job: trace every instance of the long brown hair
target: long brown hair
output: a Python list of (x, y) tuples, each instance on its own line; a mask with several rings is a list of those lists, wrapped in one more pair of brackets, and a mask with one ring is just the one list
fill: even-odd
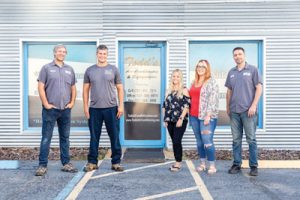
[(195, 78), (194, 83), (197, 83), (199, 81), (200, 77), (197, 72), (197, 68), (198, 66), (201, 62), (205, 62), (205, 63), (207, 67), (205, 73), (205, 75), (204, 82), (208, 80), (210, 77), (211, 79), (211, 69), (210, 65), (208, 61), (204, 59), (200, 60), (199, 60), (195, 68)]

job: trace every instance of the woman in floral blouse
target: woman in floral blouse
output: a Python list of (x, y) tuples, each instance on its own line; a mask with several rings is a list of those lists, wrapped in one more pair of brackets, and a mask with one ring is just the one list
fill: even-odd
[(173, 149), (176, 162), (170, 168), (171, 171), (176, 171), (180, 170), (181, 166), (182, 156), (182, 141), (183, 135), (186, 129), (188, 120), (188, 112), (190, 105), (190, 101), (188, 89), (183, 86), (183, 77), (182, 73), (178, 68), (172, 72), (172, 76), (166, 93), (166, 97), (163, 104), (164, 114), (164, 126), (167, 128), (173, 144)]
[(212, 78), (210, 65), (207, 60), (200, 60), (196, 66), (195, 73), (195, 78), (189, 91), (191, 99), (190, 120), (191, 125), (196, 138), (198, 152), (200, 159), (200, 164), (197, 168), (197, 172), (206, 171), (206, 165), (205, 161), (208, 160), (209, 166), (207, 173), (212, 174), (216, 173), (217, 170), (215, 166), (215, 148), (213, 140), (214, 133), (217, 123), (218, 112), (219, 96), (219, 90), (217, 82)]

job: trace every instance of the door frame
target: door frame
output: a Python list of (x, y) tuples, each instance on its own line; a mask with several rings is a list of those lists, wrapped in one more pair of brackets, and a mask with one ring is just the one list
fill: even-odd
[[(116, 42), (116, 57), (121, 76), (124, 81), (124, 68), (122, 60), (123, 56), (123, 47), (146, 47), (146, 43), (153, 42), (158, 43), (160, 48), (161, 76), (161, 92), (160, 90), (161, 99), (160, 104), (162, 105), (164, 98), (167, 79), (168, 63), (168, 48), (167, 50), (168, 45), (166, 40), (156, 39), (155, 40), (143, 39), (134, 40), (130, 39), (118, 39)], [(167, 143), (166, 133), (166, 129), (164, 128), (162, 123), (160, 124), (161, 128), (161, 140), (125, 140), (124, 116), (122, 116), (120, 120), (120, 141), (121, 145), (125, 147), (140, 148), (161, 148), (166, 147)], [(163, 120), (162, 115), (160, 115), (161, 121)], [(162, 108), (160, 110), (162, 113)], [(122, 83), (125, 85), (125, 82)]]

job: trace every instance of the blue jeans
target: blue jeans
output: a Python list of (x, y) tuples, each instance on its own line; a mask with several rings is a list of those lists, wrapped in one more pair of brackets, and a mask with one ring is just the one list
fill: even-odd
[(48, 163), (48, 158), (51, 141), (56, 121), (57, 123), (59, 135), (60, 153), (60, 155), (61, 163), (64, 165), (68, 163), (69, 163), (70, 159), (69, 150), (69, 139), (70, 131), (71, 113), (71, 109), (66, 109), (62, 110), (51, 108), (53, 109), (47, 109), (43, 108), (42, 111), (42, 137), (40, 147), (39, 162), (39, 166), (43, 166), (46, 167)]
[(257, 157), (257, 150), (256, 133), (255, 135), (257, 124), (257, 117), (256, 113), (253, 117), (248, 117), (248, 111), (241, 113), (230, 113), (230, 117), (231, 129), (233, 140), (233, 157), (234, 159), (233, 164), (236, 165), (241, 166), (242, 162), (242, 148), (243, 128), (246, 136), (246, 140), (249, 145), (249, 166), (252, 167), (256, 167), (258, 166)]
[(106, 129), (110, 139), (111, 145), (112, 154), (111, 157), (112, 158), (111, 163), (113, 164), (117, 164), (121, 162), (121, 158), (122, 152), (120, 143), (119, 138), (119, 120), (117, 117), (117, 107), (113, 107), (109, 108), (89, 108), (90, 119), (88, 120), (90, 133), (90, 147), (88, 157), (88, 162), (90, 163), (97, 164), (98, 162), (98, 153), (99, 143), (103, 121), (104, 121)]
[[(204, 125), (204, 120), (201, 120), (196, 117), (192, 116), (190, 116), (190, 125), (191, 125), (196, 138), (198, 154), (199, 154), (200, 159), (205, 159), (206, 157), (208, 161), (215, 161), (215, 148), (213, 140), (213, 138), (217, 123), (217, 119), (211, 119), (209, 124), (208, 125)], [(208, 132), (209, 133), (205, 133), (203, 132)]]

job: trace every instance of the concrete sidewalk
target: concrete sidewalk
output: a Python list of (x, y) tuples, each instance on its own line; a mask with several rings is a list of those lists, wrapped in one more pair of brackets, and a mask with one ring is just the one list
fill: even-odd
[[(91, 172), (85, 173), (81, 171), (75, 174), (65, 173), (60, 171), (61, 165), (59, 161), (49, 161), (48, 172), (44, 177), (37, 177), (33, 175), (37, 166), (37, 161), (19, 161), (19, 169), (0, 169), (0, 199), (6, 200), (15, 199), (41, 199), (45, 200), (50, 199), (120, 199), (128, 200), (133, 199), (186, 199), (190, 200), (197, 199), (241, 199), (245, 200), (250, 199), (268, 200), (287, 199), (300, 199), (299, 181), (300, 179), (300, 167), (299, 162), (289, 161), (284, 162), (287, 167), (291, 167), (292, 164), (296, 164), (295, 169), (277, 169), (273, 162), (274, 169), (269, 167), (265, 169), (259, 168), (259, 177), (252, 177), (248, 176), (249, 169), (243, 169), (242, 173), (234, 175), (227, 174), (227, 170), (231, 167), (231, 161), (217, 161), (218, 172), (214, 175), (208, 175), (205, 173), (198, 174), (194, 168), (198, 165), (198, 161), (184, 161), (180, 172), (171, 172), (167, 169), (174, 161), (168, 161), (164, 163), (155, 164), (147, 163), (127, 163), (123, 166), (127, 169), (123, 172), (114, 172), (109, 168), (111, 167), (109, 158), (99, 162), (99, 169)], [(80, 169), (84, 167), (85, 161), (72, 162)]]

